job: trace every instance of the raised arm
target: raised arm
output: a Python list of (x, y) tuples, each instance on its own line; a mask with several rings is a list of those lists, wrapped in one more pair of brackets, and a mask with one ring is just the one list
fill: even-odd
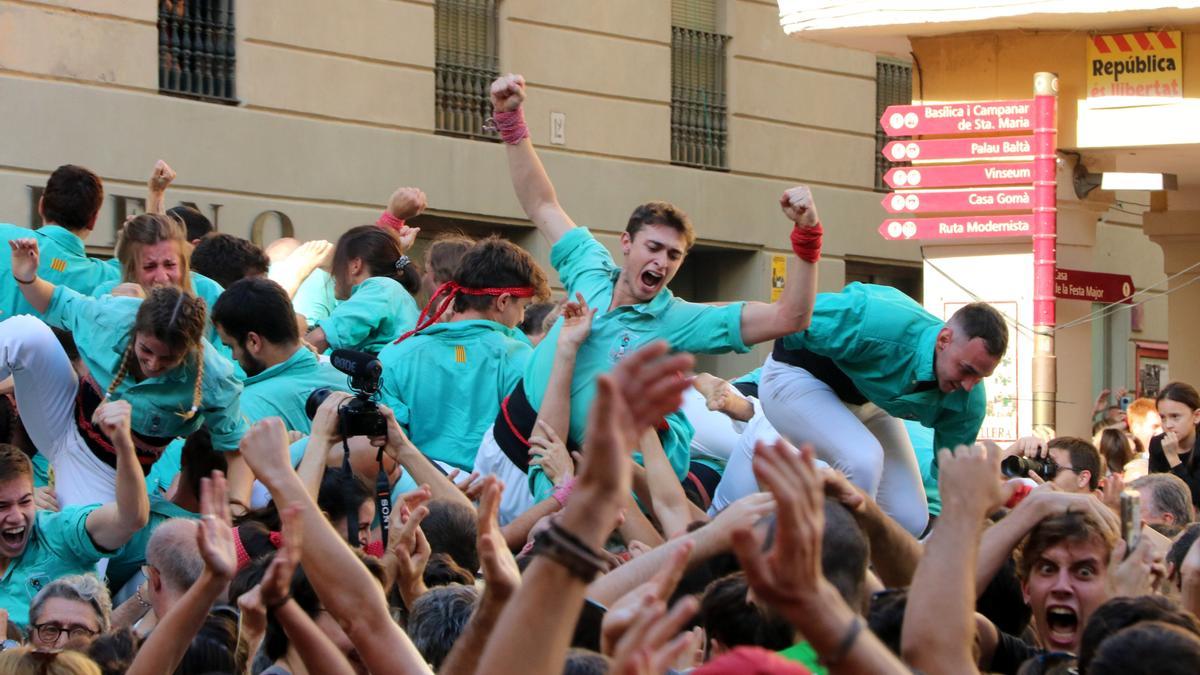
[(166, 214), (165, 197), (166, 190), (176, 177), (175, 171), (164, 161), (160, 159), (156, 163), (147, 184), (148, 192), (146, 203), (146, 213), (162, 215)]
[(39, 249), (36, 238), (14, 239), (9, 242), (12, 252), (12, 274), (26, 300), (38, 313), (43, 314), (48, 310), (55, 290), (55, 285), (38, 277), (40, 257)]
[(96, 410), (92, 419), (111, 440), (117, 455), (116, 478), (116, 500), (93, 511), (87, 517), (86, 528), (93, 541), (102, 549), (113, 551), (121, 547), (137, 532), (147, 525), (149, 517), (149, 503), (144, 475), (136, 456), (130, 429), (131, 407), (128, 401), (117, 400), (104, 402)]
[(953, 452), (945, 448), (939, 452), (941, 493), (944, 509), (927, 545), (927, 551), (918, 568), (909, 593), (902, 634), (902, 653), (907, 663), (925, 673), (961, 674), (979, 672), (972, 650), (975, 637), (974, 609), (976, 598), (974, 569), (979, 547), (980, 531), (987, 514), (1005, 502), (1011, 489), (999, 481), (999, 448), (990, 453), (981, 444), (972, 447), (960, 446)]
[(795, 257), (788, 261), (787, 278), (781, 297), (773, 303), (747, 302), (743, 310), (741, 325), (743, 342), (748, 345), (764, 342), (805, 330), (811, 320), (817, 285), (817, 266), (821, 245), (822, 229), (810, 189), (806, 186), (797, 186), (786, 191), (779, 201), (783, 214), (794, 223), (791, 239)]
[(491, 97), (496, 123), (506, 144), (510, 175), (516, 195), (526, 215), (552, 245), (576, 226), (559, 204), (554, 188), (534, 149), (524, 122), (522, 105), (525, 99), (525, 79), (519, 75), (509, 74), (498, 79), (491, 85)]
[(204, 568), (199, 578), (160, 621), (138, 652), (127, 673), (137, 675), (174, 672), (182, 660), (195, 635), (199, 632), (213, 604), (223, 592), (236, 571), (236, 553), (230, 521), (230, 513), (222, 474), (218, 471), (213, 473), (212, 479), (206, 478), (201, 479), (201, 506), (202, 518), (197, 529), (197, 541)]
[(369, 670), (380, 675), (396, 674), (430, 673), (426, 663), (402, 629), (392, 620), (384, 593), (372, 575), (324, 516), (291, 466), (288, 454), (286, 431), (280, 418), (268, 418), (257, 423), (242, 440), (241, 452), (253, 471), (268, 488), (279, 507), (300, 506), (300, 519), (305, 545), (302, 552), (302, 566), (327, 611), (341, 624)]

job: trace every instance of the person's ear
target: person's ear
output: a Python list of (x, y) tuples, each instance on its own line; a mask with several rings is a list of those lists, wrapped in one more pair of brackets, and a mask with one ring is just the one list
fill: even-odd
[(953, 341), (954, 335), (953, 328), (948, 324), (939, 331), (936, 340), (936, 349), (940, 351), (949, 345)]
[(262, 351), (264, 341), (258, 333), (251, 331), (247, 333), (245, 340), (245, 344), (247, 351), (256, 356)]
[(621, 235), (620, 240), (622, 252), (626, 256), (630, 254), (632, 247), (632, 238), (628, 232), (623, 232)]
[(503, 313), (511, 303), (513, 299), (512, 295), (508, 293), (504, 293), (496, 297), (494, 304), (495, 309), (499, 313)]
[(1161, 517), (1165, 524), (1171, 525), (1175, 525), (1175, 518), (1173, 513), (1164, 512)]
[(1084, 470), (1077, 473), (1078, 488), (1082, 489), (1087, 488), (1090, 484), (1092, 475), (1090, 470)]
[(153, 567), (148, 567), (147, 570), (148, 574), (147, 578), (151, 589), (156, 592), (161, 592), (162, 588), (162, 580), (159, 571)]

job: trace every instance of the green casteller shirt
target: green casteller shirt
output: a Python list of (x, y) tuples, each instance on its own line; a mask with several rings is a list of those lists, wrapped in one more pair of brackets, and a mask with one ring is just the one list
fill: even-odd
[[(575, 228), (563, 236), (551, 249), (551, 262), (571, 297), (580, 292), (590, 306), (599, 309), (593, 323), (591, 333), (579, 349), (571, 387), (571, 412), (570, 437), (575, 443), (582, 444), (598, 376), (612, 369), (622, 357), (655, 340), (666, 340), (673, 350), (705, 354), (750, 351), (741, 336), (741, 316), (744, 303), (738, 302), (721, 306), (693, 303), (677, 298), (665, 287), (648, 303), (623, 306), (608, 311), (620, 271), (607, 249), (596, 240), (587, 228)], [(524, 375), (524, 388), (534, 409), (541, 407), (554, 359), (554, 353), (562, 323), (560, 318), (535, 349)], [(676, 412), (667, 417), (669, 429), (663, 438), (664, 450), (681, 480), (687, 473), (693, 429), (681, 413)]]
[(316, 326), (320, 321), (328, 317), (340, 302), (336, 299), (333, 279), (331, 275), (321, 268), (317, 268), (301, 283), (293, 299), (293, 306), (295, 311), (305, 317), (307, 325), (311, 328)]
[[(56, 285), (65, 286), (84, 294), (91, 294), (97, 286), (120, 278), (120, 271), (104, 261), (86, 256), (84, 241), (70, 231), (58, 225), (47, 225), (35, 230), (9, 224), (0, 223), (0, 239), (5, 242), (23, 238), (33, 238), (37, 240), (40, 254), (38, 276)], [(34, 308), (26, 302), (19, 286), (12, 275), (11, 257), (6, 250), (0, 257), (0, 321), (16, 314), (38, 315)]]
[(402, 342), (388, 344), (378, 355), (384, 367), (380, 394), (381, 402), (392, 408), (399, 423), (404, 426), (412, 442), (429, 458), (447, 463), (468, 472), (472, 469), (480, 442), (499, 412), (502, 400), (512, 391), (519, 380), (532, 353), (531, 347), (519, 338), (520, 332), (493, 321), (469, 320), (435, 324)]
[(951, 448), (973, 444), (986, 413), (986, 391), (982, 381), (969, 392), (960, 389), (948, 394), (935, 387), (918, 390), (919, 382), (936, 382), (934, 360), (936, 339), (945, 322), (935, 317), (906, 295), (895, 288), (854, 282), (838, 293), (820, 293), (816, 298), (811, 322), (807, 330), (782, 337), (783, 346), (789, 349), (804, 349), (829, 358), (846, 374), (865, 397), (894, 417), (915, 421), (934, 430), (934, 448)]
[[(210, 431), (215, 449), (233, 452), (249, 427), (238, 406), (243, 385), (234, 377), (230, 363), (216, 352), (207, 340), (203, 340), (204, 373), (200, 409), (190, 420), (179, 416), (191, 408), (196, 371), (190, 360), (160, 376), (136, 382), (130, 377), (125, 377), (114, 396), (128, 400), (132, 403), (131, 428), (141, 434), (157, 437), (186, 437), (202, 425)], [(99, 386), (107, 387), (114, 379), (130, 337), (129, 333), (142, 299), (111, 296), (91, 298), (59, 285), (55, 288), (48, 310), (43, 318), (47, 324), (73, 333), (82, 359)]]
[(288, 430), (293, 430), (308, 434), (311, 430), (311, 421), (307, 416), (305, 406), (309, 396), (315, 389), (327, 387), (339, 391), (349, 391), (348, 376), (340, 372), (329, 363), (320, 359), (309, 349), (300, 346), (286, 361), (270, 367), (256, 375), (248, 377), (243, 381), (244, 388), (241, 398), (241, 411), (250, 424), (269, 417), (276, 416), (282, 418)]
[(789, 661), (799, 663), (804, 666), (815, 675), (827, 675), (828, 671), (820, 662), (820, 657), (809, 643), (805, 642), (801, 642), (785, 650), (778, 652), (780, 656)]
[(331, 349), (350, 349), (375, 353), (404, 333), (415, 327), (420, 311), (415, 301), (399, 282), (390, 278), (377, 276), (369, 278), (352, 288), (350, 297), (335, 308), (329, 316), (317, 323), (324, 332)]
[(26, 548), (19, 557), (12, 559), (0, 580), (0, 606), (9, 612), (9, 620), (24, 627), (29, 623), (29, 605), (40, 590), (53, 581), (64, 576), (94, 572), (97, 561), (114, 554), (99, 549), (86, 529), (86, 519), (99, 505), (66, 507), (60, 512), (37, 510)]
[(168, 520), (174, 518), (200, 519), (200, 514), (191, 512), (173, 503), (160, 494), (153, 492), (150, 496), (150, 511), (148, 524), (140, 530), (111, 558), (106, 572), (108, 584), (114, 595), (133, 577), (146, 562), (146, 547), (155, 529)]

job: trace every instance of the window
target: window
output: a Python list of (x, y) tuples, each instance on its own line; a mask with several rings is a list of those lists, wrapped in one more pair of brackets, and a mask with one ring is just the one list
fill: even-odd
[(485, 121), (491, 116), (489, 87), (498, 76), (497, 21), (496, 0), (435, 0), (435, 79), (436, 131), (451, 135), (498, 140), (497, 132), (484, 130)]
[(160, 0), (158, 20), (159, 42), (159, 88), (162, 93), (225, 103), (235, 103), (235, 53), (234, 0)]
[(857, 282), (895, 287), (919, 303), (923, 302), (923, 268), (919, 265), (894, 264), (847, 258), (845, 262), (845, 284)]
[(875, 162), (875, 187), (877, 191), (886, 191), (888, 188), (883, 178), (887, 171), (894, 166), (906, 166), (908, 163), (895, 163), (885, 158), (882, 152), (889, 139), (878, 122), (887, 107), (893, 105), (908, 105), (912, 103), (912, 68), (909, 64), (897, 61), (877, 60), (876, 113), (876, 150), (874, 158)]
[(727, 170), (728, 166), (726, 150), (727, 134), (726, 80), (725, 47), (730, 37), (717, 33), (717, 14), (714, 0), (672, 0), (672, 38), (671, 163), (707, 169)]

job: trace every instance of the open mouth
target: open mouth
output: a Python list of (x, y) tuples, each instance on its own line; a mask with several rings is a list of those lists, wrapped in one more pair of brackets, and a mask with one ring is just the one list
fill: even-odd
[(644, 286), (651, 289), (656, 289), (663, 281), (666, 275), (650, 270), (646, 270), (641, 275), (640, 279)]
[(11, 528), (0, 531), (0, 539), (2, 539), (5, 545), (14, 547), (22, 544), (25, 539), (26, 527), (22, 526), (21, 527)]
[(1067, 607), (1049, 607), (1046, 611), (1046, 621), (1049, 632), (1048, 641), (1057, 646), (1070, 646), (1074, 644), (1078, 626), (1078, 618), (1075, 611)]

